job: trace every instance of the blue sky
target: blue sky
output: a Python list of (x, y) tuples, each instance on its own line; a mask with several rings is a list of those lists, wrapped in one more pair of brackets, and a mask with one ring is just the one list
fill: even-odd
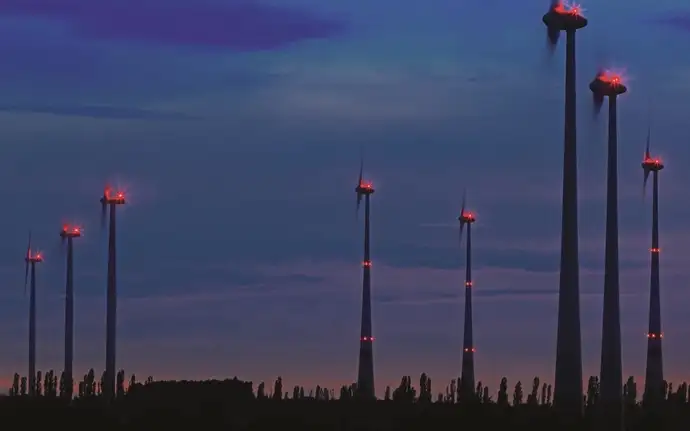
[[(367, 174), (377, 185), (372, 207), (377, 389), (397, 383), (402, 374), (430, 373), (438, 390), (459, 373), (462, 326), (461, 261), (454, 224), (464, 187), (475, 212), (475, 322), (478, 378), (495, 390), (500, 378), (553, 380), (559, 247), (562, 134), (563, 48), (548, 59), (541, 17), (549, 2), (426, 1), (207, 0), (87, 1), (10, 0), (0, 5), (0, 193), (6, 205), (0, 219), (8, 228), (0, 250), (1, 302), (0, 381), (26, 366), (27, 301), (22, 292), (23, 252), (28, 228), (48, 259), (39, 271), (39, 369), (61, 369), (64, 271), (58, 235), (62, 221), (82, 223), (87, 235), (76, 243), (76, 369), (104, 366), (105, 236), (98, 231), (99, 199), (105, 181), (125, 186), (131, 198), (119, 217), (119, 366), (142, 377), (198, 378), (236, 375), (257, 382), (282, 375), (287, 385), (334, 386), (355, 380), (359, 328), (361, 228), (355, 217), (355, 186), (360, 148), (364, 148)], [(689, 155), (684, 107), (690, 91), (690, 60), (680, 56), (690, 40), (690, 10), (679, 1), (664, 0), (650, 6), (639, 1), (584, 5), (591, 25), (578, 35), (578, 64), (582, 313), (585, 374), (594, 374), (599, 367), (604, 218), (605, 120), (592, 121), (588, 84), (600, 65), (625, 69), (630, 90), (620, 101), (620, 205), (624, 368), (626, 375), (643, 375), (648, 293), (650, 203), (642, 201), (640, 161), (651, 105), (654, 149), (667, 161), (661, 176), (662, 293), (667, 373), (674, 381), (687, 378), (681, 366), (690, 358), (686, 289), (690, 207), (685, 200)]]

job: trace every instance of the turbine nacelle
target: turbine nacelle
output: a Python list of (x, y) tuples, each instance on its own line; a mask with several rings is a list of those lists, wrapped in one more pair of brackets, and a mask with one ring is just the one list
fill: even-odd
[(64, 239), (69, 238), (81, 237), (82, 235), (82, 231), (81, 227), (72, 225), (64, 224), (60, 233), (60, 237)]
[(25, 259), (27, 263), (40, 263), (44, 261), (44, 260), (42, 252), (38, 252), (34, 253), (30, 251)]
[(125, 193), (119, 190), (115, 191), (108, 186), (105, 187), (104, 193), (100, 200), (103, 205), (113, 204), (117, 205), (121, 205), (126, 203)]
[(596, 95), (602, 98), (605, 97), (614, 97), (626, 93), (627, 89), (623, 82), (623, 77), (619, 74), (609, 71), (604, 70), (599, 72), (589, 86), (590, 90)]
[(458, 219), (462, 225), (474, 223), (476, 220), (474, 213), (463, 211), (459, 217), (458, 218)]
[(547, 35), (550, 43), (555, 46), (557, 44), (561, 31), (574, 31), (583, 28), (587, 25), (588, 21), (582, 14), (583, 10), (579, 5), (573, 4), (567, 4), (562, 1), (557, 0), (552, 2), (550, 9), (543, 17), (543, 21), (547, 28)]
[(355, 189), (356, 193), (358, 193), (358, 195), (368, 195), (373, 194), (375, 190), (374, 191), (373, 183), (369, 181), (366, 181), (362, 180)]
[(645, 157), (641, 165), (645, 172), (656, 172), (662, 170), (664, 167), (664, 165), (660, 158), (652, 158), (650, 154), (645, 154)]

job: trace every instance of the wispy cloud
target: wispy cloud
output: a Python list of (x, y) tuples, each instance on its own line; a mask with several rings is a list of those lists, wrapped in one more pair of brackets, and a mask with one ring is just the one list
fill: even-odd
[(197, 120), (199, 117), (179, 112), (170, 112), (154, 110), (142, 108), (101, 105), (30, 105), (13, 104), (11, 105), (0, 105), (0, 112), (39, 114), (66, 116), (84, 117), (98, 119), (109, 119), (128, 120), (132, 119), (141, 120), (173, 120), (177, 121), (192, 120)]
[(254, 0), (242, 0), (223, 3), (205, 0), (189, 1), (143, 0), (101, 0), (96, 2), (85, 0), (66, 0), (57, 2), (50, 0), (6, 0), (0, 6), (0, 15), (46, 17), (66, 22), (79, 36), (96, 39), (139, 40), (171, 45), (185, 45), (214, 47), (242, 51), (274, 49), (305, 39), (332, 37), (340, 33), (346, 28), (342, 21), (317, 17), (303, 9), (263, 4)]

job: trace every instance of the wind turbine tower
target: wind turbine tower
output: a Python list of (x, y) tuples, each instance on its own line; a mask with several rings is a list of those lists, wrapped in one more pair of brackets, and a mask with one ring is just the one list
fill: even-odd
[(644, 184), (645, 188), (650, 173), (653, 173), (652, 234), (650, 291), (649, 324), (647, 351), (647, 358), (645, 384), (643, 399), (644, 404), (655, 406), (663, 399), (663, 367), (662, 344), (663, 335), (661, 326), (659, 257), (658, 196), (658, 174), (665, 167), (659, 158), (652, 158), (650, 151), (650, 132), (648, 130), (647, 145), (642, 166), (644, 173)]
[(473, 342), (472, 309), (472, 289), (473, 285), (471, 271), (471, 226), (476, 220), (474, 214), (465, 210), (465, 197), (463, 197), (462, 205), (460, 215), (458, 219), (460, 223), (459, 238), (461, 244), (463, 229), (467, 224), (466, 263), (465, 292), (464, 328), (463, 351), (461, 377), (462, 392), (464, 400), (469, 400), (474, 396), (475, 386), (475, 381), (474, 358), (475, 348)]
[(579, 294), (578, 227), (577, 200), (576, 106), (576, 72), (575, 35), (577, 30), (584, 28), (587, 24), (587, 19), (583, 17), (579, 6), (566, 6), (561, 0), (553, 0), (549, 10), (543, 17), (543, 21), (547, 28), (547, 35), (551, 46), (555, 48), (562, 30), (566, 33), (565, 109), (563, 186), (562, 199), (562, 227), (556, 364), (554, 388), (554, 406), (567, 416), (578, 418), (582, 415), (582, 363)]
[(358, 184), (355, 189), (357, 196), (357, 210), (363, 197), (365, 201), (364, 243), (363, 278), (362, 305), (360, 343), (357, 386), (358, 396), (363, 399), (375, 399), (373, 352), (373, 343), (375, 339), (373, 336), (371, 302), (371, 268), (372, 264), (370, 256), (370, 197), (374, 192), (373, 183), (363, 179), (363, 160), (360, 169)]
[(66, 240), (67, 248), (66, 288), (65, 305), (65, 339), (64, 354), (65, 398), (71, 400), (73, 395), (73, 362), (74, 340), (74, 301), (73, 278), (73, 239), (80, 237), (82, 233), (81, 228), (64, 224), (60, 234), (63, 244)]
[(36, 264), (43, 262), (43, 257), (41, 252), (34, 253), (31, 248), (31, 233), (29, 233), (28, 244), (25, 259), (25, 283), (24, 287), (26, 293), (27, 284), (29, 276), (29, 268), (31, 273), (30, 284), (30, 297), (29, 320), (29, 389), (28, 391), (30, 396), (36, 396)]
[(600, 403), (607, 419), (607, 429), (620, 430), (623, 424), (622, 403), (622, 365), (619, 288), (618, 207), (617, 166), (617, 97), (627, 91), (620, 76), (611, 72), (601, 71), (590, 84), (597, 114), (603, 104), (604, 98), (608, 97), (609, 106), (608, 131), (607, 201), (606, 215), (605, 265), (604, 298), (600, 379)]
[(107, 214), (109, 218), (108, 265), (107, 278), (106, 331), (106, 364), (104, 385), (102, 392), (106, 400), (111, 401), (115, 396), (116, 343), (117, 307), (116, 266), (116, 209), (118, 205), (123, 205), (127, 202), (123, 191), (114, 191), (107, 185), (100, 200), (102, 208), (101, 221), (103, 227)]

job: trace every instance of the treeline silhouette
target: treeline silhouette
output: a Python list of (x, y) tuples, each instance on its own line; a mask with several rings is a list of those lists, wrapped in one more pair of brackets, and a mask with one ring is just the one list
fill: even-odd
[[(98, 423), (113, 429), (135, 429), (147, 427), (182, 426), (227, 427), (244, 430), (266, 430), (290, 427), (297, 429), (380, 430), (437, 429), (466, 424), (468, 428), (504, 429), (523, 426), (535, 430), (560, 428), (578, 430), (600, 429), (598, 419), (606, 413), (598, 409), (599, 383), (597, 376), (590, 377), (583, 399), (583, 417), (580, 423), (562, 423), (557, 411), (552, 407), (552, 386), (535, 377), (528, 389), (518, 380), (511, 388), (507, 378), (502, 378), (496, 391), (478, 382), (472, 394), (462, 390), (462, 380), (454, 379), (434, 395), (431, 378), (423, 372), (415, 388), (411, 376), (403, 376), (397, 388), (386, 387), (383, 401), (358, 400), (356, 384), (340, 386), (339, 390), (320, 386), (310, 389), (299, 386), (286, 389), (280, 376), (269, 387), (262, 381), (254, 391), (253, 383), (237, 379), (194, 381), (156, 381), (150, 376), (142, 382), (120, 370), (117, 375), (117, 397), (112, 403), (106, 403), (101, 395), (104, 373), (97, 381), (95, 371), (91, 368), (78, 383), (78, 395), (70, 400), (64, 373), (58, 378), (54, 372), (37, 373), (35, 396), (28, 396), (27, 377), (15, 374), (7, 396), (0, 398), (0, 411), (5, 422), (19, 420), (26, 426), (45, 422), (45, 414), (50, 414), (52, 423), (67, 426)], [(626, 430), (690, 430), (690, 406), (688, 384), (664, 383), (662, 403), (652, 406), (644, 405), (638, 398), (637, 384), (631, 376), (624, 387)]]

